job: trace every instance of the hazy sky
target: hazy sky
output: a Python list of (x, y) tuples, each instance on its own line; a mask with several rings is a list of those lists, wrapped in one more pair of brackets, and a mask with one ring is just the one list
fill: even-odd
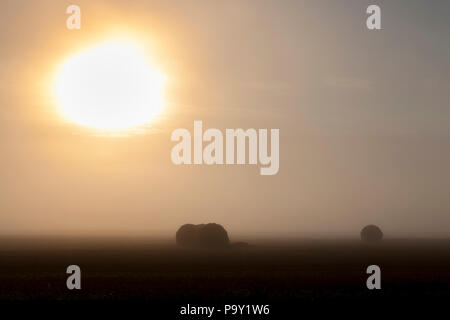
[[(231, 235), (254, 234), (311, 236), (334, 235), (357, 235), (363, 224), (379, 224), (387, 236), (424, 235), (449, 236), (450, 230), (450, 1), (339, 1), (263, 1), (259, 0), (209, 1), (48, 1), (2, 0), (0, 19), (0, 234), (26, 233), (97, 234), (109, 233), (158, 235), (172, 233), (183, 223), (217, 222), (224, 225)], [(165, 110), (145, 133), (122, 137), (103, 137), (60, 119), (51, 101), (49, 74), (67, 56), (117, 33), (135, 35), (152, 50), (152, 60), (168, 75)], [(171, 131), (183, 127), (192, 131), (193, 120), (202, 120), (204, 128), (280, 128), (280, 170), (276, 176), (260, 176), (257, 166), (175, 166), (170, 159), (170, 152), (175, 143), (170, 141)], [(382, 11), (382, 31), (369, 31), (364, 23), (368, 4), (379, 4)], [(72, 3), (79, 4), (82, 12), (82, 30), (67, 30), (65, 8)]]

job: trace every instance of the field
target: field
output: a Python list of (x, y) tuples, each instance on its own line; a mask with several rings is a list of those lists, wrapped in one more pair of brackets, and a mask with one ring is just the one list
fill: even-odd
[[(25, 302), (39, 306), (50, 305), (66, 305), (125, 306), (144, 307), (154, 313), (163, 313), (167, 319), (175, 319), (183, 305), (218, 306), (225, 304), (270, 304), (272, 318), (276, 319), (279, 314), (294, 314), (304, 309), (313, 309), (318, 312), (331, 311), (324, 306), (381, 308), (385, 306), (410, 309), (419, 306), (444, 306), (450, 295), (450, 240), (385, 240), (381, 243), (372, 245), (362, 243), (358, 240), (289, 240), (253, 241), (250, 247), (225, 249), (220, 251), (190, 250), (176, 247), (171, 239), (113, 238), (70, 239), (66, 238), (2, 238), (0, 243), (0, 300), (3, 304), (14, 305)], [(73, 264), (79, 265), (82, 273), (82, 290), (68, 290), (66, 286), (66, 267)], [(380, 265), (382, 290), (368, 290), (366, 286), (366, 267), (373, 264)]]

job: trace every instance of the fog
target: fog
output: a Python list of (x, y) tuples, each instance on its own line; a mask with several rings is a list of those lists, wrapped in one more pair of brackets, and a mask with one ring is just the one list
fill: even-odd
[[(381, 1), (382, 31), (368, 31), (365, 25), (367, 1), (279, 1), (185, 1), (178, 3), (163, 1), (76, 1), (82, 12), (82, 28), (71, 31), (66, 29), (66, 2), (6, 0), (0, 13), (1, 70), (0, 77), (0, 234), (125, 235), (173, 235), (181, 224), (216, 222), (226, 227), (232, 237), (243, 235), (291, 237), (357, 236), (363, 225), (378, 224), (387, 237), (438, 237), (450, 235), (450, 65), (449, 55), (450, 5), (447, 1)], [(122, 136), (104, 136), (61, 120), (51, 99), (49, 74), (67, 55), (117, 32), (136, 35), (152, 49), (152, 58), (168, 76), (164, 113), (143, 132)], [(259, 167), (250, 165), (174, 165), (171, 161), (171, 133), (178, 128), (193, 130), (193, 120), (202, 120), (204, 128), (255, 128), (280, 129), (280, 160), (278, 174), (270, 176), (259, 175)]]

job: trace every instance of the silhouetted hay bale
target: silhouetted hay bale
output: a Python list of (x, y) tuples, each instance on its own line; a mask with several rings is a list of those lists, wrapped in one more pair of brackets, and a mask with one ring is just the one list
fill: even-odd
[(186, 225), (181, 226), (176, 233), (176, 243), (181, 246), (187, 247), (191, 247), (199, 245), (198, 244), (198, 229), (204, 226), (205, 225), (184, 224)]
[(186, 247), (208, 247), (212, 248), (223, 247), (228, 246), (229, 242), (228, 235), (226, 231), (221, 225), (213, 223), (208, 224), (198, 224), (200, 225), (186, 224), (179, 228), (176, 234), (176, 243), (181, 246)]
[(367, 225), (362, 229), (361, 234), (361, 240), (362, 240), (366, 242), (377, 242), (382, 240), (383, 236), (383, 234), (381, 230), (378, 226), (372, 225)]
[(224, 247), (229, 245), (229, 238), (227, 233), (225, 229), (220, 224), (210, 223), (198, 229), (199, 245), (205, 247)]

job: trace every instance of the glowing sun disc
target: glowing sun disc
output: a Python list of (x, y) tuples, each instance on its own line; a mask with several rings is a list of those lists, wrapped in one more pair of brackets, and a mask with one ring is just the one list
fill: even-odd
[(119, 43), (107, 43), (87, 50), (67, 60), (62, 66), (58, 73), (55, 88), (55, 93), (63, 115), (66, 119), (76, 124), (93, 128), (107, 130), (121, 130), (143, 125), (151, 121), (161, 110), (163, 103), (163, 91), (164, 77), (153, 67), (149, 63), (147, 58), (135, 47), (129, 44)]

